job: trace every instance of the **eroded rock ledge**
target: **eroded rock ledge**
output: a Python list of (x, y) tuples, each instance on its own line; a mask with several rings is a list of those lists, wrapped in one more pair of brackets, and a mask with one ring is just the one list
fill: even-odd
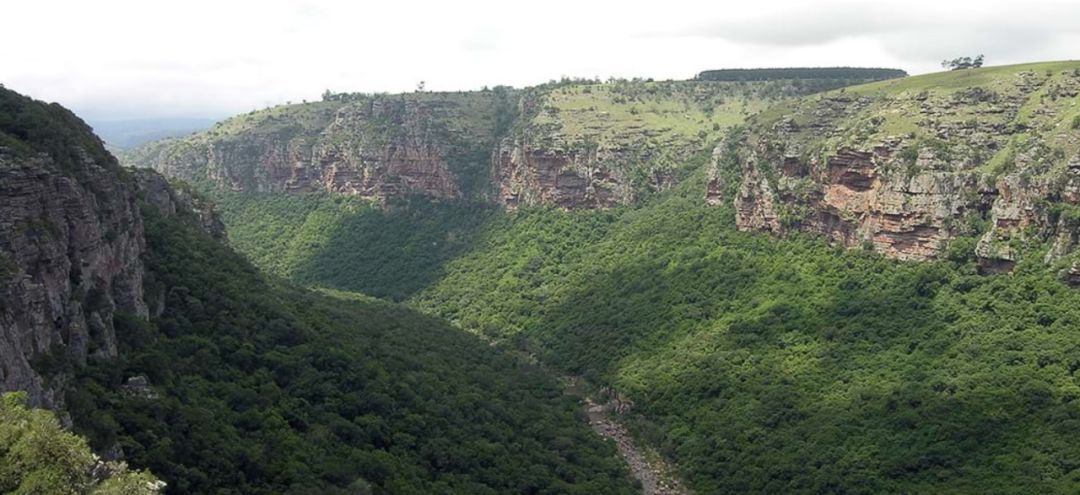
[[(378, 97), (343, 103), (324, 103), (296, 111), (297, 115), (277, 116), (273, 114), (238, 117), (206, 132), (185, 139), (158, 143), (140, 150), (128, 160), (131, 164), (155, 169), (169, 176), (197, 183), (207, 181), (233, 191), (302, 193), (309, 192), (330, 192), (355, 195), (383, 202), (392, 197), (419, 195), (437, 199), (459, 198), (462, 194), (463, 171), (454, 169), (456, 164), (477, 154), (467, 146), (472, 130), (451, 126), (457, 107), (437, 102), (405, 98)], [(483, 148), (490, 150), (490, 139)]]
[[(897, 93), (868, 91), (856, 95), (837, 93), (796, 103), (788, 114), (760, 122), (746, 135), (716, 150), (704, 199), (711, 205), (732, 203), (738, 229), (781, 233), (799, 231), (820, 233), (845, 246), (870, 249), (901, 260), (928, 260), (944, 256), (954, 238), (978, 238), (972, 249), (984, 274), (1011, 271), (1024, 252), (1036, 252), (1046, 245), (1045, 263), (1068, 262), (1076, 248), (1080, 224), (1080, 137), (1069, 103), (1080, 93), (1080, 71), (1068, 70), (1056, 73), (1008, 72), (987, 83), (992, 89), (972, 87), (954, 91), (934, 87)], [(1061, 271), (1065, 281), (1076, 280), (1075, 263)], [(908, 134), (889, 134), (907, 128)]]
[(60, 407), (64, 376), (42, 376), (33, 364), (43, 354), (56, 353), (84, 364), (88, 359), (112, 359), (118, 355), (115, 319), (122, 313), (141, 319), (150, 317), (149, 301), (158, 299), (145, 291), (142, 256), (145, 251), (143, 218), (139, 208), (143, 201), (168, 216), (183, 214), (199, 219), (196, 223), (220, 239), (224, 231), (220, 221), (208, 206), (171, 189), (163, 177), (152, 171), (123, 172), (115, 163), (99, 163), (85, 153), (79, 153), (75, 168), (58, 166), (48, 155), (20, 156), (0, 147), (0, 390), (26, 390), (34, 406)]

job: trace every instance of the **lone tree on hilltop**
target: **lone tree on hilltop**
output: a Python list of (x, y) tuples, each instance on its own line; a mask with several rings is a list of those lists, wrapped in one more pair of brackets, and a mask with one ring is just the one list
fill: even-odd
[(943, 60), (941, 64), (943, 68), (954, 70), (977, 68), (983, 66), (984, 56), (981, 54), (973, 58), (971, 57), (962, 57), (949, 60)]

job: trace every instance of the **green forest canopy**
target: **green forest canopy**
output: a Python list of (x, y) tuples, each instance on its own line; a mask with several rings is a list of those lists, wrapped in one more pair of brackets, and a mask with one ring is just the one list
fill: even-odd
[[(538, 369), (440, 321), (397, 305), (357, 296), (313, 293), (266, 279), (239, 255), (185, 224), (145, 211), (148, 249), (148, 293), (166, 293), (163, 315), (148, 322), (123, 314), (119, 317), (120, 359), (79, 367), (58, 358), (43, 364), (46, 372), (66, 369), (77, 374), (66, 400), (78, 429), (99, 449), (119, 444), (132, 464), (150, 469), (169, 483), (168, 493), (451, 493), (474, 494), (519, 493), (633, 493), (631, 481), (614, 448), (590, 432), (575, 401), (563, 395), (557, 383)], [(132, 394), (122, 386), (128, 376), (147, 376), (154, 394)]]
[[(384, 294), (409, 294), (409, 304), (513, 347), (536, 353), (546, 363), (615, 387), (637, 403), (633, 428), (672, 459), (697, 492), (817, 493), (824, 492), (1046, 493), (1075, 491), (1080, 485), (1080, 447), (1069, 439), (1080, 423), (1080, 333), (1080, 293), (1064, 286), (1036, 261), (1021, 263), (1013, 275), (979, 276), (971, 252), (974, 239), (958, 239), (944, 261), (902, 264), (871, 253), (839, 249), (809, 235), (782, 239), (736, 231), (731, 206), (709, 207), (702, 203), (703, 169), (688, 181), (641, 206), (589, 212), (530, 208), (482, 215), (445, 205), (442, 222), (410, 223), (415, 239), (458, 239), (458, 245), (431, 264), (430, 250), (418, 249), (395, 259), (402, 285), (381, 277)], [(308, 283), (332, 286), (378, 274), (379, 265), (354, 256), (349, 264), (316, 254), (309, 260), (325, 266), (308, 271)], [(372, 231), (349, 231), (356, 252), (385, 252), (401, 239)], [(252, 207), (267, 197), (225, 215), (231, 225), (276, 221)], [(285, 232), (312, 218), (304, 215), (277, 218)], [(393, 230), (394, 217), (380, 215), (379, 229)], [(313, 197), (290, 197), (288, 202), (326, 201)], [(417, 293), (420, 280), (432, 280)]]
[(629, 419), (635, 431), (677, 462), (680, 472), (698, 493), (1074, 493), (1080, 490), (1080, 445), (1071, 440), (1080, 425), (1080, 293), (1063, 285), (1040, 262), (1047, 245), (1033, 245), (1011, 275), (979, 276), (973, 256), (974, 237), (955, 238), (940, 261), (904, 264), (868, 252), (836, 248), (818, 237), (794, 235), (782, 239), (736, 231), (732, 206), (707, 207), (701, 199), (706, 172), (699, 168), (685, 181), (637, 206), (574, 212), (531, 206), (512, 212), (476, 210), (446, 203), (389, 212), (353, 207), (348, 200), (326, 195), (234, 197), (223, 203), (237, 246), (269, 268), (278, 249), (292, 258), (286, 265), (303, 269), (285, 274), (307, 284), (366, 291), (405, 300), (412, 306), (508, 346), (538, 355), (546, 363), (616, 388), (637, 404)]

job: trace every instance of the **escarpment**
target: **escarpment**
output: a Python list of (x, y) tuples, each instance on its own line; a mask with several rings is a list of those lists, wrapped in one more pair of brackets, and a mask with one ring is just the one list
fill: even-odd
[(715, 154), (705, 198), (711, 205), (729, 201), (735, 206), (737, 227), (746, 230), (818, 232), (846, 246), (867, 248), (903, 260), (925, 260), (943, 257), (954, 238), (977, 238), (973, 254), (984, 272), (1010, 271), (1019, 260), (1021, 252), (1049, 245), (1045, 260), (1054, 264), (1070, 258), (1076, 239), (1076, 222), (1072, 220), (1080, 174), (1080, 133), (1077, 129), (1080, 64), (1062, 63), (1040, 67), (1018, 66), (931, 75), (867, 85), (800, 100), (753, 121), (750, 132), (732, 138), (726, 147), (735, 151)]
[(153, 143), (130, 153), (126, 160), (196, 184), (248, 192), (304, 193), (317, 191), (361, 196), (380, 202), (411, 195), (437, 199), (462, 199), (497, 203), (512, 208), (520, 204), (539, 204), (567, 208), (604, 208), (631, 202), (642, 193), (669, 187), (685, 160), (738, 119), (737, 113), (776, 96), (753, 93), (740, 84), (699, 82), (657, 83), (639, 81), (604, 84), (578, 83), (516, 91), (505, 88), (465, 93), (422, 93), (395, 95), (332, 95), (327, 101), (279, 107), (230, 119), (209, 130), (187, 138)]
[[(43, 355), (84, 364), (89, 359), (113, 359), (118, 351), (115, 320), (122, 315), (144, 319), (152, 312), (148, 302), (157, 298), (146, 293), (142, 257), (145, 250), (141, 204), (156, 205), (162, 215), (188, 215), (191, 202), (172, 192), (162, 176), (149, 171), (133, 174), (120, 168), (82, 121), (61, 107), (32, 100), (0, 88), (0, 110), (12, 117), (0, 125), (0, 390), (26, 390), (33, 405), (58, 406), (64, 377), (39, 370)], [(208, 226), (220, 230), (220, 224), (207, 207), (201, 214)]]
[[(509, 208), (525, 205), (552, 205), (566, 209), (601, 208), (632, 204), (644, 195), (667, 189), (705, 160), (709, 147), (747, 116), (785, 99), (818, 91), (821, 85), (802, 85), (786, 80), (767, 80), (739, 83), (698, 80), (694, 81), (630, 81), (569, 85), (529, 92), (522, 99), (521, 118), (514, 133), (502, 141), (493, 153), (492, 174), (496, 202)], [(830, 88), (844, 85), (843, 81), (832, 81)]]
[[(761, 171), (750, 165), (744, 167), (739, 191), (733, 198), (736, 211), (736, 225), (743, 230), (764, 230), (779, 233), (789, 230), (801, 230), (821, 233), (849, 247), (868, 247), (894, 258), (909, 260), (923, 260), (936, 257), (954, 234), (952, 222), (967, 213), (977, 213), (989, 207), (986, 195), (992, 193), (979, 185), (977, 177), (931, 170), (910, 175), (892, 176), (884, 172), (895, 154), (887, 145), (871, 151), (841, 149), (821, 163), (803, 161), (796, 157), (787, 156), (780, 159), (782, 164), (776, 171)], [(709, 198), (715, 202), (718, 195), (714, 192)]]
[(417, 94), (390, 96), (336, 95), (326, 101), (280, 107), (231, 118), (209, 130), (187, 138), (154, 143), (131, 154), (131, 164), (153, 168), (169, 176), (237, 191), (291, 193), (326, 192), (356, 195), (383, 202), (391, 198), (417, 195), (435, 199), (456, 199), (476, 189), (477, 175), (488, 172), (484, 163), (493, 144), (496, 121), (510, 95), (502, 90), (459, 94)]
[(633, 203), (646, 194), (666, 189), (706, 161), (707, 150), (730, 128), (776, 101), (846, 84), (844, 79), (825, 81), (756, 80), (752, 81), (566, 81), (520, 90), (500, 88), (473, 92), (385, 95), (329, 94), (324, 101), (277, 107), (231, 118), (206, 131), (185, 138), (152, 143), (125, 155), (130, 164), (154, 169), (204, 187), (262, 193), (324, 192), (359, 196), (383, 203), (396, 197), (419, 196), (434, 199), (491, 202), (511, 209), (523, 205), (546, 205), (565, 209), (604, 208)]

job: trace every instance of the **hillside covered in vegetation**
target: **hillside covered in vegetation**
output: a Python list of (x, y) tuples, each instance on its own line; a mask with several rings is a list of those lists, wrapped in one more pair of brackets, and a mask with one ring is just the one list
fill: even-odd
[[(593, 436), (577, 415), (577, 403), (563, 396), (556, 383), (539, 370), (437, 320), (392, 304), (344, 294), (308, 292), (263, 279), (249, 264), (220, 244), (180, 225), (151, 216), (147, 228), (149, 278), (152, 284), (168, 288), (163, 313), (147, 323), (130, 317), (122, 321), (119, 359), (70, 370), (77, 379), (66, 400), (78, 427), (97, 446), (120, 445), (133, 465), (147, 467), (169, 482), (171, 494), (232, 490), (247, 493), (351, 493), (368, 490), (374, 493), (630, 493), (630, 482), (612, 447)], [(131, 376), (145, 377), (150, 386), (132, 388)]]
[[(1003, 217), (1009, 192), (993, 185), (1015, 173), (1023, 180), (1068, 176), (1079, 130), (1071, 124), (1079, 99), (1069, 88), (1074, 63), (980, 69), (892, 80), (779, 102), (732, 130), (711, 135), (716, 147), (679, 162), (684, 178), (630, 203), (599, 209), (568, 209), (524, 202), (509, 210), (441, 203), (374, 210), (331, 195), (249, 195), (220, 192), (235, 245), (262, 265), (296, 276), (308, 284), (364, 291), (396, 299), (509, 347), (537, 355), (542, 362), (614, 388), (631, 405), (623, 420), (671, 460), (697, 493), (1070, 493), (1080, 488), (1080, 450), (1068, 439), (1080, 424), (1080, 312), (1080, 294), (1043, 263), (1061, 233), (1075, 232), (1069, 226), (1040, 235), (1039, 225), (1058, 225), (1071, 205), (1065, 194), (1051, 195), (1024, 212), (1058, 212), (1049, 223), (1018, 224), (1023, 236), (1009, 273), (990, 269), (978, 247), (988, 229), (1013, 228)], [(953, 189), (929, 188), (929, 192), (958, 201), (1000, 191), (963, 210), (931, 253), (902, 263), (872, 243), (846, 243), (822, 230), (798, 228), (799, 221), (816, 218), (813, 208), (795, 210), (768, 236), (742, 223), (747, 217), (745, 184), (785, 184), (814, 198), (816, 170), (859, 192), (858, 170), (875, 170), (862, 191), (878, 188), (891, 177), (946, 176)], [(873, 145), (892, 136), (904, 143), (888, 156), (909, 168), (879, 168)], [(563, 96), (579, 108), (602, 107), (578, 87)], [(287, 252), (298, 271), (272, 267), (274, 252)], [(871, 156), (846, 161), (831, 159), (844, 147)], [(782, 183), (787, 156), (798, 158), (794, 180)], [(907, 210), (937, 212), (907, 193)], [(835, 226), (863, 218), (856, 212), (823, 225)], [(952, 180), (967, 173), (988, 175), (989, 179)], [(801, 205), (781, 196), (773, 205)]]
[(165, 485), (147, 471), (132, 471), (121, 461), (103, 461), (93, 455), (85, 439), (64, 430), (56, 417), (51, 411), (27, 408), (25, 392), (0, 394), (0, 485), (0, 489), (5, 493), (25, 493), (89, 495), (152, 495), (158, 493)]
[[(182, 184), (172, 186), (154, 171), (122, 169), (82, 121), (62, 107), (0, 90), (0, 390), (21, 392), (0, 398), (0, 491), (18, 493), (156, 493), (155, 476), (166, 482), (166, 493), (463, 493), (633, 493), (634, 486), (614, 447), (590, 431), (576, 400), (564, 396), (559, 383), (535, 365), (434, 318), (399, 305), (352, 294), (308, 291), (263, 274), (222, 242), (220, 226), (205, 199)], [(61, 430), (57, 414), (88, 440)], [(56, 408), (56, 412), (26, 409), (25, 402)], [(109, 461), (98, 463), (90, 449)]]
[[(179, 140), (168, 140), (138, 148), (124, 157), (126, 164), (152, 166), (173, 177), (189, 180), (218, 203), (229, 226), (230, 241), (263, 269), (305, 284), (323, 285), (401, 300), (439, 278), (442, 264), (474, 243), (480, 225), (498, 209), (530, 205), (575, 209), (605, 208), (636, 203), (673, 186), (707, 164), (713, 147), (731, 128), (776, 103), (820, 89), (793, 78), (748, 82), (614, 80), (610, 81), (566, 80), (523, 90), (500, 88), (468, 93), (421, 93), (394, 95), (326, 94), (325, 101), (284, 106), (234, 117), (203, 133)], [(443, 170), (437, 161), (413, 161), (405, 168), (368, 168), (362, 175), (373, 180), (404, 172), (397, 183), (418, 186), (371, 198), (341, 174), (353, 165), (317, 166), (295, 147), (332, 143), (373, 142), (372, 116), (375, 108), (384, 108), (380, 129), (400, 137), (417, 135), (440, 151), (453, 137), (460, 160), (442, 178), (454, 177), (457, 182), (412, 180), (415, 170)]]

